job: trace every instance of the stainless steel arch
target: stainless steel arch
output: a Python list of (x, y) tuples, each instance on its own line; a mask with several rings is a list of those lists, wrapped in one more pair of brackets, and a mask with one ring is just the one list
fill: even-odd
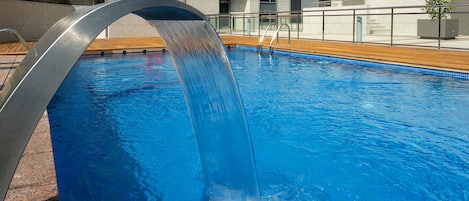
[(181, 2), (174, 0), (119, 0), (104, 4), (100, 4), (87, 9), (79, 10), (62, 19), (47, 31), (32, 49), (35, 54), (28, 54), (12, 76), (9, 83), (0, 93), (0, 198), (4, 199), (17, 165), (34, 129), (52, 97), (68, 73), (88, 46), (105, 27), (128, 13), (134, 13), (148, 20), (204, 20), (204, 15), (195, 9)]

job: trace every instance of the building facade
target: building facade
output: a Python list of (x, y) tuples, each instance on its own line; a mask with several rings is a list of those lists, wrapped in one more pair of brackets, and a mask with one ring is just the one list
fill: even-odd
[[(350, 15), (350, 11), (331, 11), (339, 9), (357, 9), (383, 7), (425, 5), (425, 0), (294, 0), (178, 0), (194, 7), (207, 15), (225, 15), (229, 16), (246, 14), (254, 17), (249, 20), (250, 28), (256, 29), (258, 24), (280, 23), (299, 24), (295, 28), (303, 32), (314, 34), (324, 30), (328, 33), (348, 33), (353, 29), (354, 23), (350, 20), (343, 17), (327, 17), (327, 26), (322, 28), (323, 21), (322, 17), (314, 17), (320, 12), (325, 11), (331, 15), (338, 14)], [(59, 19), (72, 12), (83, 7), (114, 0), (0, 0), (0, 28), (7, 27), (16, 29), (28, 40), (36, 40)], [(426, 15), (397, 15), (393, 18), (394, 24), (390, 23), (390, 15), (380, 15), (384, 12), (389, 14), (390, 10), (374, 10), (356, 12), (362, 19), (364, 34), (389, 34), (392, 25), (394, 33), (399, 34), (416, 35), (416, 19), (429, 17)], [(129, 37), (158, 36), (158, 32), (144, 20), (135, 15), (129, 14), (109, 26), (99, 37)], [(453, 8), (454, 13), (448, 17), (459, 19), (459, 33), (465, 35), (469, 35), (469, 15), (465, 13), (469, 11), (469, 6)], [(211, 23), (215, 25), (228, 27), (232, 29), (242, 26), (242, 29), (246, 29), (245, 20), (234, 20), (229, 17), (219, 17), (216, 22)], [(13, 36), (0, 33), (0, 41), (15, 40)], [(395, 10), (394, 12), (422, 12), (421, 8)], [(452, 0), (452, 4), (469, 4), (469, 0)], [(295, 17), (291, 17), (291, 13), (300, 14)]]

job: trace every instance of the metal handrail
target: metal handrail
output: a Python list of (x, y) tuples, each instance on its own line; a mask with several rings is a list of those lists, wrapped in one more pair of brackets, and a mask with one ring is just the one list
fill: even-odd
[[(425, 5), (416, 5), (412, 6), (394, 6), (376, 7), (354, 8), (342, 8), (320, 7), (316, 7), (322, 9), (314, 10), (304, 10), (300, 12), (304, 13), (312, 12), (333, 11), (350, 11), (357, 10), (355, 11), (364, 10), (378, 10), (399, 9), (420, 8), (430, 7), (429, 6)], [(295, 14), (299, 12), (300, 11), (279, 11), (275, 12), (260, 12), (238, 13), (234, 13), (230, 15), (232, 16), (241, 15), (248, 15), (269, 14)], [(431, 7), (462, 7), (469, 6), (469, 4), (449, 4), (445, 5), (432, 5)], [(206, 16), (208, 17), (219, 16), (224, 16), (221, 14), (210, 14)], [(426, 13), (422, 11), (422, 15)], [(452, 13), (454, 12), (450, 12), (448, 13)], [(402, 13), (405, 14), (407, 13)]]
[[(388, 28), (387, 33), (379, 35), (382, 39), (363, 41), (359, 43), (383, 44), (393, 46), (397, 45), (433, 48), (442, 49), (440, 48), (451, 49), (469, 50), (469, 45), (464, 44), (454, 45), (456, 44), (443, 43), (444, 38), (440, 36), (435, 37), (435, 43), (413, 43), (405, 41), (405, 39), (401, 40), (400, 36), (404, 37), (413, 36), (418, 37), (417, 32), (417, 24), (415, 24), (415, 33), (404, 31), (401, 35), (402, 27), (397, 23), (401, 23), (400, 16), (408, 16), (421, 15), (420, 19), (424, 19), (427, 13), (423, 8), (430, 7), (426, 5), (398, 6), (374, 7), (365, 7), (365, 5), (351, 8), (345, 7), (313, 7), (310, 9), (298, 11), (262, 12), (250, 13), (233, 13), (229, 14), (234, 18), (238, 16), (259, 16), (259, 32), (262, 31), (260, 27), (267, 24), (260, 20), (265, 15), (270, 15), (277, 16), (277, 21), (270, 23), (276, 23), (280, 24), (287, 23), (293, 29), (297, 26), (296, 35), (296, 39), (302, 38), (315, 40), (349, 42), (356, 43), (355, 38), (356, 34), (355, 21), (359, 16), (367, 17), (366, 27), (367, 31), (371, 26), (368, 21), (371, 16), (389, 16), (389, 19), (379, 18)], [(347, 30), (342, 28), (340, 34), (346, 37), (336, 38), (327, 38), (328, 35), (326, 27), (330, 27), (330, 22), (325, 21), (331, 17), (342, 17), (350, 16), (350, 25), (354, 26)], [(431, 7), (439, 8), (448, 7), (454, 8), (445, 14), (457, 14), (467, 16), (469, 15), (469, 3), (463, 4), (431, 5)], [(301, 19), (317, 19), (318, 27), (314, 28), (308, 27)], [(300, 29), (308, 28), (308, 30), (314, 30), (315, 35), (307, 36), (311, 33), (301, 31)], [(433, 31), (440, 33), (442, 20), (437, 18), (439, 26)], [(278, 20), (287, 20), (297, 18), (296, 22), (280, 21)], [(458, 36), (464, 39), (469, 37), (463, 33)], [(300, 33), (307, 33), (301, 37)], [(217, 15), (208, 15), (216, 18)], [(233, 31), (234, 35), (238, 31)], [(459, 27), (462, 28), (467, 29), (467, 27)], [(321, 28), (321, 20), (322, 22), (322, 31)], [(243, 36), (245, 31), (243, 28)], [(436, 9), (441, 11), (442, 9)], [(350, 38), (347, 38), (349, 34)], [(467, 19), (467, 17), (462, 18)]]
[(258, 43), (258, 47), (260, 47), (262, 42), (263, 42), (263, 41), (265, 37), (265, 36), (272, 25), (276, 26), (278, 30), (278, 25), (276, 24), (269, 24), (264, 32), (260, 38)]
[(277, 39), (277, 46), (279, 42), (278, 40), (279, 32), (282, 27), (285, 26), (288, 28), (288, 43), (289, 47), (291, 43), (290, 42), (290, 34), (291, 30), (289, 25), (287, 24), (281, 24), (283, 25), (279, 26), (272, 38), (272, 40), (271, 40), (269, 45), (269, 49), (272, 49), (272, 44), (275, 39)]
[(32, 48), (29, 45), (21, 35), (19, 32), (13, 29), (9, 28), (2, 28), (1, 30), (0, 28), (0, 32), (5, 32), (12, 33), (26, 49), (29, 51)]

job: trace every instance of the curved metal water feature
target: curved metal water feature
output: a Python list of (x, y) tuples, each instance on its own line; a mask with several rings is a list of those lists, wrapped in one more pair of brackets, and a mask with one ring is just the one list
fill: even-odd
[[(79, 10), (60, 20), (42, 37), (32, 49), (35, 54), (28, 54), (14, 73), (7, 86), (0, 93), (0, 198), (4, 199), (15, 170), (25, 148), (34, 129), (52, 97), (75, 63), (90, 44), (105, 27), (128, 13), (134, 13), (152, 23), (159, 21), (167, 21), (169, 26), (174, 21), (186, 21), (190, 20), (203, 21), (205, 16), (195, 9), (181, 2), (166, 0), (118, 0), (109, 3), (97, 5), (83, 10)], [(246, 159), (250, 162), (242, 165), (250, 164), (250, 169), (246, 175), (250, 176), (247, 184), (243, 184), (238, 181), (230, 183), (217, 183), (218, 181), (206, 181), (206, 185), (222, 186), (218, 190), (229, 189), (241, 193), (241, 199), (246, 200), (259, 200), (259, 192), (254, 164), (254, 158), (251, 147), (249, 135), (242, 136), (243, 140), (248, 142), (249, 152)], [(207, 48), (220, 45), (209, 44)], [(234, 89), (238, 89), (233, 78)], [(241, 101), (236, 104), (242, 109)], [(246, 124), (240, 130), (247, 130)], [(229, 65), (221, 68), (230, 69)], [(239, 97), (237, 90), (234, 96)], [(214, 43), (220, 43), (220, 41), (210, 41)], [(226, 61), (226, 55), (219, 55), (223, 57)], [(213, 178), (206, 176), (206, 180)], [(211, 162), (204, 165), (210, 166)], [(217, 167), (212, 167), (214, 172)], [(241, 165), (237, 164), (233, 165), (237, 167)]]

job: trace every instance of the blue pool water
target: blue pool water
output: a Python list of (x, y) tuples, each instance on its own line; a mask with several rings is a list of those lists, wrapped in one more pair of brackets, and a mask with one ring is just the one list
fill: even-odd
[[(407, 67), (383, 65), (324, 57), (276, 53), (272, 55), (239, 48), (229, 50), (228, 54), (243, 99), (255, 154), (262, 200), (469, 200), (469, 81), (452, 77), (439, 77)], [(48, 107), (60, 200), (201, 200), (203, 196), (203, 177), (195, 140), (180, 84), (170, 58), (165, 52), (142, 54), (86, 56), (80, 60), (64, 82)], [(450, 74), (460, 78), (468, 75)]]

